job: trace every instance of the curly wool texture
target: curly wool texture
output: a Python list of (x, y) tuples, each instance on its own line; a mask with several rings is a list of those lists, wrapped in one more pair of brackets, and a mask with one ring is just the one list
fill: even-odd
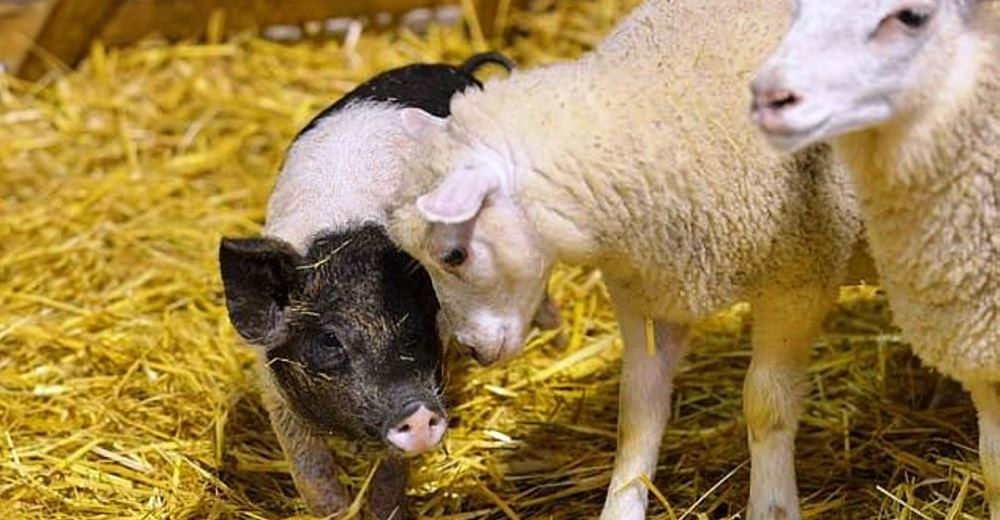
[(973, 52), (961, 54), (967, 62), (960, 76), (943, 77), (932, 92), (918, 92), (928, 110), (915, 122), (897, 121), (879, 129), (843, 136), (834, 143), (853, 171), (868, 229), (872, 251), (892, 303), (896, 319), (921, 360), (962, 381), (995, 380), (1000, 373), (1000, 178), (1000, 49), (996, 18), (985, 13)]
[[(435, 185), (441, 174), (452, 171), (461, 152), (477, 145), (499, 151), (518, 165), (516, 194), (537, 230), (563, 261), (597, 266), (634, 295), (636, 306), (654, 316), (674, 321), (694, 321), (734, 301), (752, 298), (767, 290), (813, 285), (834, 286), (843, 278), (846, 261), (860, 234), (860, 222), (846, 172), (834, 164), (823, 146), (788, 159), (770, 150), (747, 121), (747, 79), (763, 55), (776, 43), (786, 13), (771, 2), (729, 1), (705, 5), (701, 2), (648, 2), (632, 13), (597, 50), (576, 61), (512, 74), (508, 79), (488, 82), (482, 92), (468, 92), (453, 99), (453, 115), (444, 138), (432, 142), (427, 165), (415, 167), (412, 178), (423, 177), (399, 197), (408, 202)], [(395, 226), (396, 239), (412, 248), (426, 232), (415, 213), (404, 207)], [(734, 22), (718, 15), (731, 9), (760, 13)]]

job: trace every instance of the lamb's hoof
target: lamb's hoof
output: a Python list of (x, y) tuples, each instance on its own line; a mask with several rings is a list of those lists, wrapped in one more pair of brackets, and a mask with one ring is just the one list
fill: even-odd
[(769, 518), (776, 520), (790, 520), (789, 516), (785, 508), (776, 505), (772, 505), (768, 513)]
[(645, 520), (645, 504), (641, 502), (636, 501), (631, 503), (626, 503), (606, 504), (601, 514), (600, 520)]
[(800, 520), (800, 515), (798, 509), (786, 507), (776, 504), (772, 504), (764, 508), (759, 512), (754, 508), (749, 508), (747, 520)]

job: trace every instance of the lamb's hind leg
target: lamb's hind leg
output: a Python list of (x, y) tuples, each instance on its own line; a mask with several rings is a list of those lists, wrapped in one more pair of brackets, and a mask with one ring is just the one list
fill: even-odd
[(965, 386), (969, 390), (978, 412), (980, 457), (985, 485), (985, 491), (989, 506), (991, 520), (1000, 520), (1000, 382), (966, 382)]
[(744, 384), (744, 412), (747, 420), (751, 461), (750, 497), (747, 516), (749, 520), (796, 520), (800, 518), (794, 463), (794, 443), (806, 381), (805, 374), (809, 358), (811, 344), (820, 331), (822, 320), (830, 305), (833, 292), (817, 288), (805, 288), (794, 291), (766, 293), (752, 302), (754, 318), (752, 338), (753, 348), (752, 360)]
[(673, 374), (682, 356), (686, 334), (684, 327), (657, 322), (655, 329), (655, 353), (650, 353), (647, 348), (645, 318), (630, 307), (625, 296), (609, 286), (624, 344), (623, 363), (619, 389), (618, 444), (613, 474), (600, 520), (642, 520), (645, 515), (648, 492), (640, 477), (653, 478), (660, 444), (669, 415)]

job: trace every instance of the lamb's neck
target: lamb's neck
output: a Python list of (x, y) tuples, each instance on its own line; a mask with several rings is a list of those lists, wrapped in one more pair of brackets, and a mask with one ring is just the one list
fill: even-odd
[[(621, 103), (607, 98), (615, 95), (588, 57), (580, 61), (552, 66), (517, 74), (500, 84), (488, 84), (480, 95), (465, 96), (455, 108), (459, 120), (467, 121), (476, 139), (510, 160), (516, 173), (513, 180), (514, 191), (548, 243), (552, 244), (559, 259), (568, 263), (593, 265), (608, 245), (605, 237), (615, 234), (609, 223), (620, 224), (620, 219), (607, 215), (593, 215), (593, 207), (609, 210), (608, 204), (594, 199), (615, 189), (604, 185), (632, 160), (620, 152), (613, 153), (605, 135), (620, 135), (627, 140), (627, 128), (618, 128), (626, 118), (608, 108)], [(627, 210), (619, 206), (615, 210)]]
[[(670, 233), (665, 228), (680, 220), (669, 217), (685, 204), (679, 194), (687, 191), (684, 177), (667, 175), (661, 171), (654, 176), (648, 162), (656, 162), (650, 157), (628, 151), (624, 145), (632, 140), (623, 129), (620, 133), (604, 132), (622, 137), (618, 143), (591, 139), (586, 133), (546, 139), (541, 135), (525, 140), (517, 184), (517, 196), (547, 244), (551, 246), (558, 260), (566, 263), (587, 265), (600, 268), (608, 275), (626, 278), (638, 277), (656, 263), (662, 248), (661, 239), (666, 236), (683, 237), (684, 233)], [(643, 148), (641, 142), (635, 142), (636, 148)]]
[[(594, 139), (585, 132), (569, 132), (563, 139), (525, 132), (523, 176), (518, 184), (519, 198), (531, 211), (534, 218), (544, 224), (547, 242), (554, 245), (558, 258), (564, 262), (604, 267), (608, 260), (620, 265), (622, 258), (635, 259), (629, 252), (650, 246), (632, 243), (647, 237), (637, 235), (635, 229), (651, 229), (656, 223), (643, 221), (655, 213), (658, 203), (671, 198), (661, 196), (667, 188), (656, 179), (647, 179), (646, 169), (641, 166), (642, 158), (615, 150), (619, 147), (603, 139)], [(628, 140), (625, 128), (617, 132), (605, 128), (604, 135), (618, 135)], [(580, 122), (578, 128), (586, 128), (588, 122)]]
[(922, 359), (945, 373), (960, 378), (994, 377), (1000, 363), (973, 355), (971, 345), (988, 345), (996, 335), (996, 288), (1000, 277), (996, 231), (1000, 222), (1000, 184), (997, 149), (1000, 138), (1000, 65), (983, 61), (978, 69), (968, 70), (973, 79), (967, 92), (939, 88), (939, 95), (952, 103), (894, 128), (871, 130), (839, 140), (838, 145), (851, 167), (862, 203), (871, 249), (883, 283), (892, 299), (897, 322)]
[(963, 54), (967, 62), (946, 75), (948, 84), (935, 93), (940, 98), (927, 101), (932, 108), (915, 113), (891, 124), (845, 136), (837, 143), (855, 174), (855, 179), (861, 189), (873, 198), (879, 193), (905, 191), (911, 200), (922, 195), (931, 196), (954, 182), (966, 182), (976, 174), (982, 174), (996, 158), (985, 156), (982, 151), (996, 146), (1000, 139), (1000, 90), (1000, 66), (995, 62), (996, 50), (981, 48)]

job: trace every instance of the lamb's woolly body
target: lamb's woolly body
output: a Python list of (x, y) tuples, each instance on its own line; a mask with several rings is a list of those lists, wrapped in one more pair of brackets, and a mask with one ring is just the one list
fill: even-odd
[(283, 239), (303, 254), (307, 250), (312, 237), (320, 230), (336, 230), (365, 221), (385, 222), (387, 204), (400, 182), (405, 159), (414, 153), (414, 143), (403, 134), (398, 124), (399, 107), (389, 103), (359, 102), (338, 111), (335, 116), (318, 120), (310, 131), (302, 134), (290, 147), (269, 201), (264, 235)]
[[(760, 138), (746, 117), (750, 73), (780, 36), (787, 13), (772, 0), (646, 1), (597, 50), (576, 61), (519, 73), (454, 97), (450, 121), (424, 140), (428, 163), (407, 177), (389, 231), (401, 246), (425, 262), (441, 258), (432, 248), (466, 229), (449, 227), (447, 204), (458, 199), (464, 170), (481, 180), (463, 186), (493, 186), (488, 198), (473, 221), (472, 259), (466, 270), (479, 278), (464, 286), (435, 263), (431, 273), (443, 305), (467, 321), (462, 332), (484, 349), (506, 350), (507, 330), (518, 328), (521, 318), (499, 304), (483, 309), (485, 292), (497, 300), (528, 302), (534, 260), (544, 267), (554, 260), (600, 267), (607, 281), (624, 342), (618, 451), (602, 520), (643, 519), (648, 495), (640, 477), (654, 474), (659, 443), (668, 417), (673, 374), (682, 355), (686, 325), (739, 300), (750, 300), (754, 310), (754, 352), (747, 378), (744, 407), (750, 432), (751, 482), (747, 516), (750, 520), (799, 519), (793, 445), (808, 352), (862, 230), (847, 171), (832, 162), (827, 146), (819, 146), (792, 157), (781, 157)], [(656, 322), (652, 357), (648, 351), (645, 321)], [(478, 252), (494, 262), (473, 262)]]
[[(451, 143), (474, 143), (495, 149), (517, 163), (516, 193), (537, 228), (563, 261), (593, 265), (628, 290), (649, 315), (675, 322), (692, 321), (767, 288), (792, 288), (818, 281), (835, 286), (861, 229), (845, 173), (834, 167), (823, 147), (787, 160), (770, 150), (747, 121), (745, 84), (757, 61), (775, 41), (785, 15), (765, 1), (750, 7), (744, 1), (728, 0), (731, 9), (774, 13), (735, 24), (717, 19), (726, 6), (649, 2), (638, 9), (599, 50), (575, 62), (513, 74), (504, 81), (487, 83), (483, 91), (469, 91), (454, 98), (448, 143), (437, 143), (431, 160), (452, 161)], [(426, 179), (419, 191), (433, 186), (434, 179)]]
[(928, 111), (915, 121), (897, 121), (888, 126), (844, 136), (834, 142), (850, 166), (859, 192), (873, 252), (894, 309), (895, 318), (923, 361), (962, 381), (995, 381), (1000, 372), (1000, 48), (996, 34), (964, 42), (959, 54), (965, 61), (958, 70), (943, 70), (942, 85), (927, 102)]
[[(658, 0), (644, 3), (627, 16), (598, 46), (595, 53), (612, 60), (645, 58), (671, 61), (670, 67), (693, 68), (709, 75), (736, 71), (740, 74), (751, 74), (738, 66), (723, 65), (717, 60), (725, 60), (728, 56), (724, 51), (737, 53), (732, 55), (737, 63), (744, 60), (743, 66), (754, 66), (764, 52), (771, 49), (786, 26), (791, 2), (779, 0), (764, 4), (757, 0), (742, 2), (735, 0), (724, 0), (711, 2)], [(686, 58), (696, 57), (693, 62), (679, 63), (673, 58)], [(743, 85), (733, 85), (744, 96)], [(709, 58), (710, 62), (702, 62), (702, 58)]]

